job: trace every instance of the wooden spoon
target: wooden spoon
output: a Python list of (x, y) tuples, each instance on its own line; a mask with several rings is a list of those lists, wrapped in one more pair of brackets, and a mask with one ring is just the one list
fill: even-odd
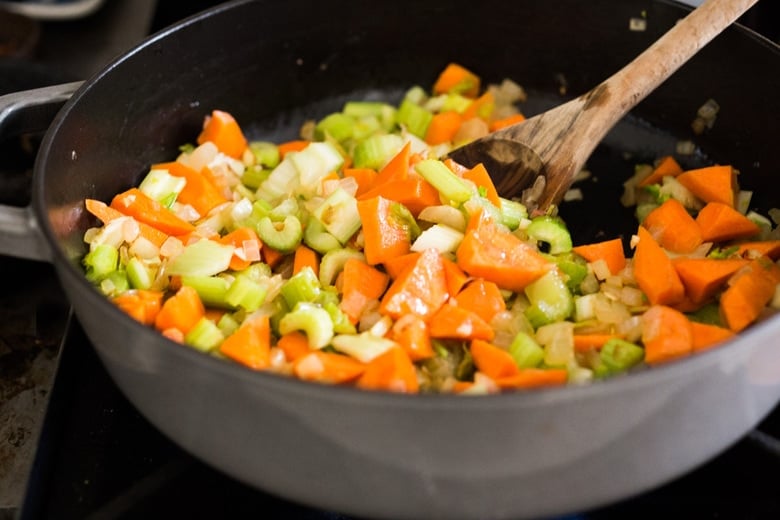
[(521, 122), (471, 142), (450, 152), (449, 156), (457, 162), (470, 167), (482, 162), (497, 182), (497, 190), (505, 197), (517, 197), (541, 176), (544, 180), (544, 189), (537, 203), (537, 210), (543, 211), (551, 205), (557, 205), (595, 148), (611, 128), (627, 113), (705, 45), (759, 0), (708, 0), (678, 23), (646, 50), (623, 68), (588, 92), (566, 103)]

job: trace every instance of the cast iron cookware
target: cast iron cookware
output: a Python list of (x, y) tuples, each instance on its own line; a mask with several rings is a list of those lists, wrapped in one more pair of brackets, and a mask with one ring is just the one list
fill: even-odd
[[(193, 141), (206, 114), (216, 107), (233, 113), (252, 138), (293, 138), (301, 121), (337, 111), (345, 99), (398, 99), (411, 84), (429, 86), (448, 61), (456, 61), (479, 73), (487, 83), (510, 77), (530, 91), (524, 111), (531, 114), (582, 93), (627, 63), (687, 12), (680, 4), (647, 0), (529, 0), (515, 1), (403, 0), (367, 2), (334, 0), (322, 2), (241, 1), (218, 6), (150, 37), (84, 83), (3, 98), (0, 119), (7, 132), (38, 122), (47, 98), (61, 101), (75, 89), (48, 129), (36, 162), (32, 207), (2, 212), (3, 252), (52, 261), (79, 320), (106, 367), (128, 398), (154, 425), (189, 452), (238, 480), (310, 506), (366, 517), (399, 518), (519, 518), (581, 511), (645, 491), (677, 476), (721, 452), (747, 432), (775, 406), (780, 396), (779, 317), (760, 323), (726, 346), (664, 366), (590, 385), (479, 397), (394, 395), (315, 385), (248, 370), (174, 344), (122, 314), (85, 280), (79, 261), (84, 253), (83, 232), (95, 223), (82, 208), (85, 197), (106, 200), (137, 182), (151, 163), (173, 159), (180, 144)], [(582, 185), (585, 200), (564, 205), (562, 211), (578, 242), (620, 236), (627, 242), (636, 225), (631, 210), (620, 207), (621, 185), (637, 163), (674, 151), (677, 141), (693, 139), (698, 152), (679, 158), (687, 166), (727, 162), (739, 168), (742, 187), (754, 190), (753, 208), (766, 211), (780, 200), (776, 179), (780, 168), (776, 144), (780, 106), (780, 50), (744, 28), (727, 30), (641, 104), (605, 140), (587, 165), (595, 177)], [(694, 136), (689, 127), (698, 107), (711, 97), (722, 106), (715, 126), (702, 136)], [(646, 19), (645, 31), (629, 30), (631, 18)]]

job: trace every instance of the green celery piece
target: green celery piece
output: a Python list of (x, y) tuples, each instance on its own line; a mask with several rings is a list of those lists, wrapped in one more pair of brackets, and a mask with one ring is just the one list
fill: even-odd
[(109, 273), (100, 283), (100, 289), (106, 296), (113, 297), (119, 295), (130, 289), (130, 285), (128, 279), (126, 271), (119, 269)]
[(280, 163), (280, 153), (277, 145), (270, 142), (254, 141), (249, 143), (249, 149), (254, 154), (255, 162), (267, 168), (274, 168)]
[(268, 292), (267, 287), (262, 284), (243, 274), (238, 274), (230, 285), (225, 294), (224, 298), (226, 303), (234, 308), (241, 308), (249, 312), (257, 310), (265, 301)]
[(464, 96), (458, 93), (451, 93), (446, 95), (441, 111), (455, 111), (462, 114), (472, 103), (473, 99)]
[(318, 122), (315, 127), (315, 139), (322, 140), (327, 135), (340, 142), (345, 141), (353, 137), (356, 123), (355, 117), (339, 112), (328, 115)]
[(294, 197), (289, 197), (283, 199), (275, 206), (270, 210), (267, 216), (274, 222), (283, 222), (286, 217), (293, 216), (300, 219), (300, 208), (297, 201)]
[(257, 199), (252, 204), (252, 210), (248, 216), (235, 223), (237, 228), (242, 226), (256, 228), (261, 219), (269, 216), (274, 206), (267, 201), (262, 199)]
[(131, 257), (126, 266), (126, 272), (127, 278), (131, 286), (135, 289), (140, 289), (145, 290), (150, 288), (154, 280), (150, 271), (144, 263), (136, 257)]
[(427, 159), (419, 162), (415, 165), (415, 171), (436, 188), (444, 199), (458, 204), (463, 203), (472, 198), (473, 192), (466, 183), (465, 183), (440, 160), (432, 159)]
[(119, 263), (119, 253), (117, 248), (109, 244), (99, 244), (90, 250), (84, 257), (83, 262), (86, 269), (86, 276), (88, 280), (94, 283), (100, 282), (110, 274), (118, 269)]
[(355, 121), (352, 138), (355, 141), (359, 142), (375, 134), (384, 130), (378, 117), (376, 116), (364, 116)]
[(554, 261), (566, 277), (566, 284), (572, 293), (576, 293), (580, 291), (580, 285), (588, 273), (587, 265), (584, 260), (570, 253), (566, 253), (552, 257), (552, 261)]
[(201, 351), (208, 353), (216, 349), (224, 340), (224, 336), (216, 324), (204, 316), (195, 325), (184, 337), (184, 343)]
[(363, 253), (357, 250), (349, 248), (342, 248), (333, 250), (324, 254), (320, 261), (319, 276), (319, 281), (322, 287), (331, 286), (347, 261), (352, 258), (365, 261), (365, 257)]
[(500, 212), (501, 218), (501, 222), (513, 231), (519, 227), (521, 221), (528, 218), (528, 212), (526, 207), (520, 202), (504, 198), (500, 198), (501, 202)]
[(324, 227), (331, 234), (344, 245), (361, 227), (361, 221), (357, 206), (357, 199), (342, 188), (337, 188), (314, 210), (312, 214)]
[(636, 344), (617, 338), (612, 338), (605, 343), (601, 349), (599, 355), (600, 360), (604, 364), (611, 374), (623, 372), (638, 364), (644, 360), (644, 349)]
[(559, 218), (546, 215), (534, 217), (526, 230), (526, 232), (531, 239), (537, 242), (542, 242), (549, 245), (549, 254), (556, 255), (571, 251), (572, 247), (572, 240), (569, 232), (562, 220)]
[(562, 278), (556, 271), (552, 270), (527, 286), (524, 291), (531, 304), (524, 312), (534, 328), (566, 319), (571, 315), (574, 307), (572, 295)]
[(224, 313), (217, 322), (217, 326), (222, 333), (224, 337), (227, 337), (235, 332), (239, 328), (240, 324), (232, 314), (228, 313)]
[(139, 185), (139, 190), (151, 198), (162, 203), (167, 207), (171, 206), (186, 184), (186, 179), (172, 175), (165, 169), (151, 169), (144, 178)]
[(648, 214), (658, 207), (661, 204), (651, 203), (641, 203), (643, 204), (638, 204), (635, 210), (635, 216), (638, 222), (643, 223)]
[(286, 155), (284, 159), (273, 169), (257, 190), (257, 198), (268, 201), (274, 201), (282, 197), (286, 197), (297, 192), (301, 182), (299, 175), (298, 170), (292, 160), (293, 152)]
[(403, 100), (405, 101), (407, 100), (418, 105), (422, 104), (427, 100), (428, 96), (425, 90), (420, 86), (412, 86), (405, 94)]
[(322, 306), (329, 314), (333, 323), (334, 334), (356, 334), (357, 331), (354, 325), (350, 322), (348, 317), (340, 308), (337, 302), (328, 302)]
[(320, 282), (311, 267), (307, 266), (288, 279), (281, 287), (281, 293), (287, 304), (290, 308), (294, 308), (299, 302), (314, 302), (320, 295), (321, 289)]
[(226, 296), (230, 283), (227, 279), (217, 276), (182, 276), (181, 281), (182, 285), (192, 287), (198, 294), (200, 298), (206, 306), (210, 307), (229, 308), (235, 307), (227, 303)]
[(261, 283), (265, 282), (268, 277), (272, 276), (273, 273), (271, 267), (267, 264), (260, 262), (252, 263), (252, 264), (241, 272), (241, 275), (247, 277), (253, 281)]
[(338, 351), (349, 355), (365, 363), (369, 362), (394, 346), (395, 342), (387, 338), (373, 335), (368, 332), (358, 334), (343, 334), (335, 336), (332, 341), (334, 348)]
[(408, 99), (404, 99), (398, 109), (397, 116), (398, 123), (406, 128), (412, 134), (422, 139), (425, 137), (429, 125), (433, 117), (433, 113), (421, 106)]
[(321, 349), (329, 345), (334, 336), (333, 323), (327, 311), (317, 305), (307, 302), (300, 302), (294, 307), (292, 311), (282, 316), (279, 322), (279, 331), (282, 336), (297, 330), (303, 331), (306, 335), (311, 348)]
[(707, 255), (708, 258), (719, 259), (726, 259), (730, 257), (739, 251), (739, 246), (735, 245), (735, 246), (726, 247), (725, 249), (718, 247), (713, 248)]
[(356, 168), (369, 168), (377, 170), (381, 168), (389, 159), (393, 157), (401, 150), (404, 145), (404, 141), (401, 136), (394, 134), (376, 134), (365, 139), (357, 144), (353, 152), (353, 163)]
[(253, 190), (257, 190), (263, 182), (267, 179), (270, 174), (271, 170), (265, 169), (260, 165), (256, 165), (246, 168), (241, 178), (241, 183), (248, 188)]
[(508, 352), (512, 355), (516, 365), (521, 368), (532, 368), (540, 366), (544, 359), (544, 349), (537, 343), (533, 337), (522, 331), (517, 334), (508, 348)]
[(719, 326), (723, 327), (723, 322), (721, 317), (718, 303), (713, 302), (703, 306), (695, 311), (687, 315), (691, 321)]
[(306, 245), (319, 253), (324, 255), (331, 251), (342, 248), (342, 246), (338, 239), (327, 231), (320, 221), (315, 218), (310, 218), (307, 223), (303, 237), (303, 241)]
[[(342, 112), (347, 115), (356, 118), (359, 122), (365, 118), (372, 118), (378, 123), (383, 130), (390, 131), (395, 127), (396, 119), (397, 109), (388, 103), (371, 101), (348, 101), (344, 106)], [(355, 135), (356, 139), (359, 136)]]
[(227, 270), (234, 251), (233, 246), (218, 243), (212, 240), (203, 239), (184, 247), (183, 251), (168, 264), (167, 273), (171, 275), (192, 276), (212, 276)]
[(473, 379), (476, 368), (470, 351), (464, 344), (460, 344), (460, 351), (461, 354), (460, 359), (455, 368), (454, 375), (456, 379), (461, 381)]
[(454, 253), (464, 238), (464, 233), (451, 228), (445, 225), (435, 224), (420, 233), (411, 246), (411, 251), (420, 252), (432, 248), (437, 250), (442, 253)]
[(303, 232), (300, 220), (294, 216), (289, 215), (280, 223), (274, 223), (270, 217), (265, 217), (260, 220), (257, 225), (257, 230), (259, 238), (270, 247), (281, 253), (286, 254), (292, 253), (298, 246), (302, 240)]

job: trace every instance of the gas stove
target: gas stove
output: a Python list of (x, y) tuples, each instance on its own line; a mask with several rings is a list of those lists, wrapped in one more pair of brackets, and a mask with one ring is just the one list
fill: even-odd
[[(283, 517), (310, 519), (352, 519), (337, 512), (321, 511), (276, 497), (237, 482), (188, 454), (154, 428), (124, 397), (104, 369), (76, 320), (70, 316), (68, 305), (51, 265), (0, 257), (0, 271), (5, 278), (0, 295), (0, 518), (40, 519), (97, 518), (141, 518), (150, 516)], [(773, 480), (765, 477), (780, 471), (780, 408), (776, 410), (753, 431), (710, 462), (657, 489), (600, 509), (580, 512), (567, 518), (679, 517), (712, 518), (780, 518), (780, 500)], [(87, 78), (112, 56), (128, 48), (145, 35), (217, 2), (195, 1), (185, 4), (149, 0), (129, 2), (116, 0), (88, 17), (67, 22), (42, 22), (41, 45), (37, 58), (20, 62), (31, 83), (13, 83), (6, 91)], [(29, 136), (20, 142), (0, 143), (3, 167), (0, 171), (0, 203), (23, 205), (29, 201), (29, 177), (37, 137)], [(742, 21), (776, 40), (780, 38), (776, 2), (767, 4), (775, 12), (751, 16)], [(21, 75), (0, 75), (18, 81)], [(7, 180), (5, 170), (14, 170)]]

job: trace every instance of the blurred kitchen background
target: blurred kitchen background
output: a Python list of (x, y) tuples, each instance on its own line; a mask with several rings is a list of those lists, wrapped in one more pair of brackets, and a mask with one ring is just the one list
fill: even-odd
[[(69, 422), (96, 419), (80, 433), (71, 433), (71, 446), (94, 450), (69, 458), (60, 454), (50, 456), (55, 460), (75, 461), (84, 465), (84, 472), (63, 474), (68, 480), (65, 490), (48, 491), (28, 486), (28, 475), (40, 472), (48, 446), (39, 442), (43, 420), (54, 421), (53, 411), (45, 411), (52, 394), (54, 376), (65, 341), (75, 341), (67, 335), (69, 308), (50, 265), (0, 257), (0, 271), (4, 280), (0, 287), (0, 520), (16, 517), (24, 500), (59, 501), (70, 506), (72, 512), (55, 518), (79, 517), (94, 505), (110, 516), (140, 492), (133, 476), (148, 467), (157, 468), (158, 461), (182, 460), (174, 448), (155, 435), (112, 386), (88, 348), (74, 347), (81, 357), (78, 362), (95, 370), (97, 375), (86, 375), (107, 386), (87, 386), (86, 398), (100, 392), (100, 405), (56, 411), (60, 421), (64, 414), (95, 414), (99, 417), (77, 416)], [(63, 82), (87, 79), (145, 37), (185, 17), (221, 2), (202, 0), (39, 0), (35, 1), (0, 1), (0, 94)], [(0, 140), (0, 203), (22, 206), (28, 203), (31, 169), (35, 153), (35, 136), (22, 140)], [(719, 477), (738, 459), (752, 463), (768, 455), (775, 464), (767, 466), (777, 472), (777, 445), (772, 456), (747, 447), (734, 455), (733, 451), (694, 474), (696, 485), (684, 479), (669, 487), (647, 499), (674, 500), (700, 485), (718, 490)], [(780, 0), (763, 0), (740, 20), (773, 41), (780, 41)], [(155, 447), (131, 460), (129, 455), (118, 455), (111, 450), (127, 432), (146, 440)], [(186, 468), (196, 468), (193, 474), (207, 481), (212, 490), (227, 489), (235, 495), (234, 485), (187, 459)], [(106, 498), (98, 492), (108, 488), (93, 481), (95, 475), (107, 475), (118, 496)], [(117, 474), (129, 463), (137, 464), (126, 472), (130, 492), (123, 492)], [(762, 432), (753, 432), (750, 446), (780, 442), (775, 438), (765, 439)], [(315, 518), (314, 514), (290, 505), (286, 512), (300, 517)], [(238, 496), (256, 502), (260, 500), (253, 491), (238, 487)], [(748, 500), (765, 499), (760, 485), (750, 488)], [(161, 474), (152, 472), (149, 478), (139, 480), (146, 485)], [(119, 414), (129, 415), (129, 423), (118, 421)], [(159, 467), (171, 469), (160, 461)]]

